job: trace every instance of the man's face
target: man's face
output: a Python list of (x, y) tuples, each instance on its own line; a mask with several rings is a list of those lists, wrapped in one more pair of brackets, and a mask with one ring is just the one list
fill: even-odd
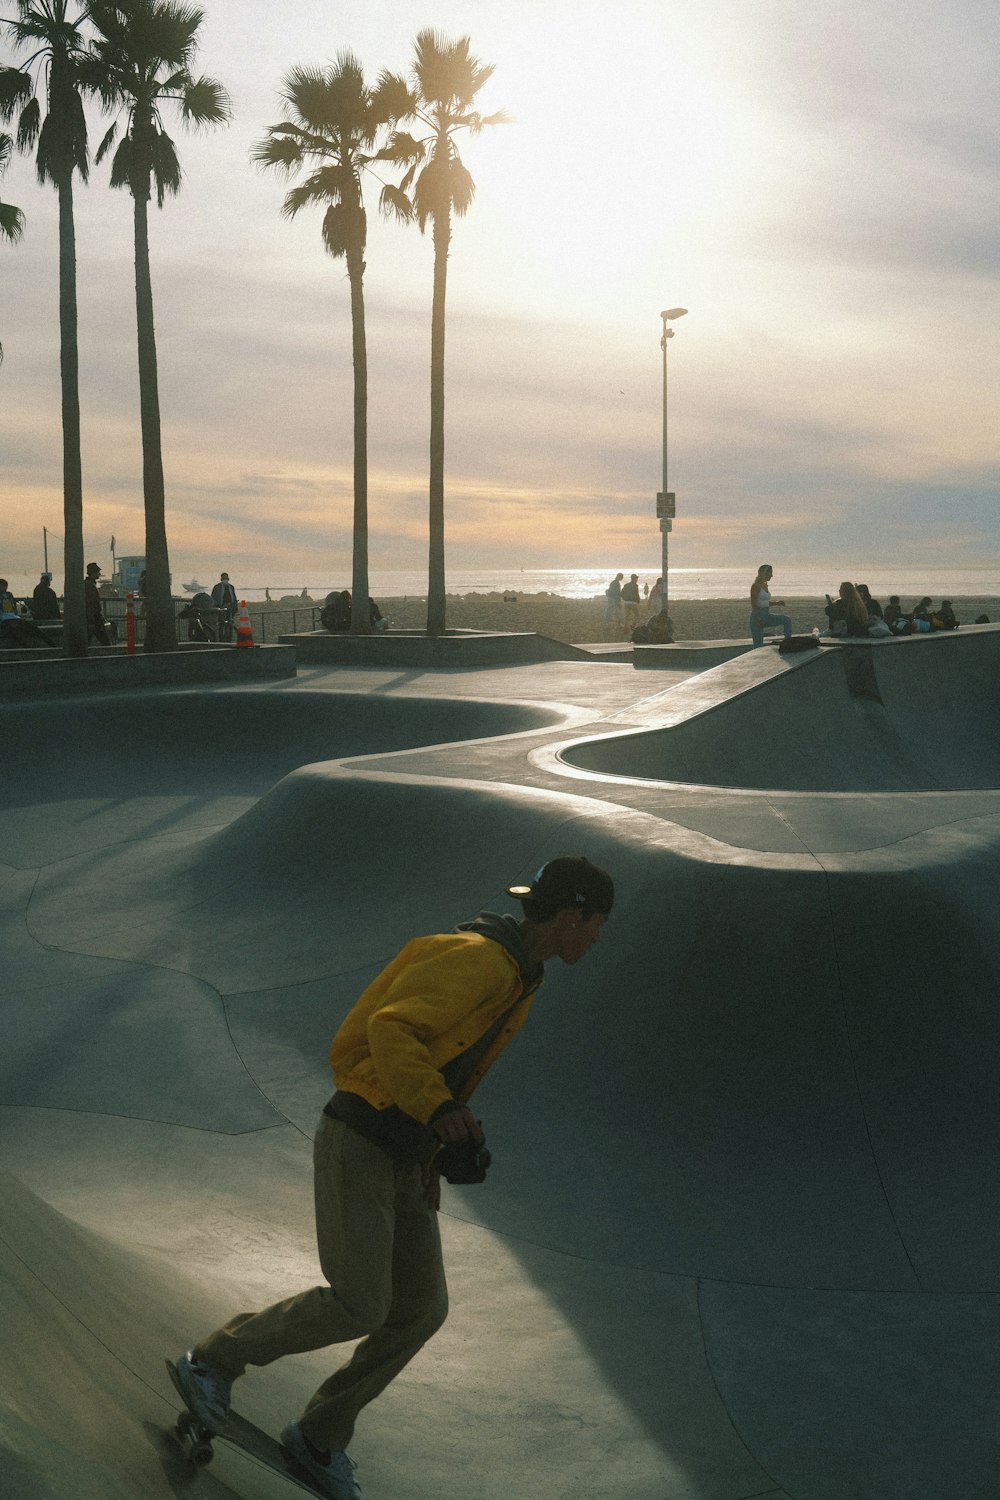
[(608, 919), (606, 914), (594, 913), (585, 921), (578, 912), (568, 909), (559, 914), (558, 920), (556, 954), (564, 963), (574, 964), (584, 957), (599, 939), (603, 927)]

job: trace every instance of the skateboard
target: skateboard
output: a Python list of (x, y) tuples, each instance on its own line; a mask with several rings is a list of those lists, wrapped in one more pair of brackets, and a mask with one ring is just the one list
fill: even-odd
[(324, 1497), (326, 1492), (318, 1489), (309, 1475), (281, 1444), (233, 1410), (224, 1424), (217, 1428), (208, 1426), (189, 1407), (180, 1383), (174, 1363), (167, 1359), (166, 1366), (175, 1388), (185, 1404), (176, 1421), (175, 1434), (192, 1465), (197, 1469), (205, 1467), (214, 1457), (213, 1443), (217, 1439), (234, 1446), (312, 1495)]

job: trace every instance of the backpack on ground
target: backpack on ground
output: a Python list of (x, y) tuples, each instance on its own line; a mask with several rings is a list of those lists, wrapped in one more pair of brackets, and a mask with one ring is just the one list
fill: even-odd
[(815, 635), (793, 635), (782, 640), (779, 646), (779, 653), (784, 654), (792, 654), (808, 650), (819, 648), (819, 640)]

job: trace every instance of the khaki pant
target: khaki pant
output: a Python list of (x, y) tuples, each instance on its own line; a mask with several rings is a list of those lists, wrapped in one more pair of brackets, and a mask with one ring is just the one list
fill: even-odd
[(329, 1285), (311, 1289), (257, 1313), (240, 1314), (196, 1346), (194, 1356), (235, 1380), (250, 1365), (265, 1365), (284, 1356), (362, 1338), (350, 1361), (321, 1385), (308, 1404), (302, 1419), (303, 1432), (318, 1446), (342, 1451), (350, 1442), (358, 1412), (384, 1389), (443, 1323), (447, 1314), (447, 1295), (436, 1212), (425, 1201), (420, 1166), (395, 1164), (378, 1148), (347, 1125), (322, 1115), (314, 1146), (316, 1225), (320, 1263)]

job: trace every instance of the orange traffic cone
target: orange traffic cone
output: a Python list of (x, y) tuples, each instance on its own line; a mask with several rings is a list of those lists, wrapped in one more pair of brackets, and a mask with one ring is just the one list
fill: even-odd
[(237, 624), (235, 644), (237, 648), (252, 648), (254, 643), (251, 625), (246, 601), (241, 599)]

